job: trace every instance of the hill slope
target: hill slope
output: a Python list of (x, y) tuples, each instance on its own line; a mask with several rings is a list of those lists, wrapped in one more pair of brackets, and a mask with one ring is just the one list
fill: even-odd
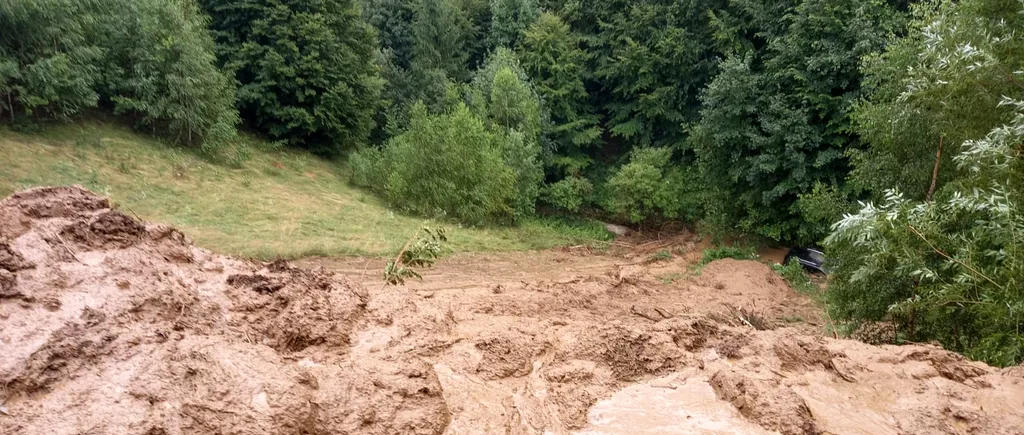
[[(378, 199), (347, 184), (343, 168), (305, 153), (252, 151), (252, 157), (239, 167), (214, 164), (182, 149), (170, 147), (122, 128), (92, 123), (47, 127), (40, 133), (30, 135), (0, 131), (0, 161), (5, 162), (0, 174), (0, 197), (32, 186), (78, 184), (111, 197), (116, 204), (146, 220), (168, 223), (187, 232), (201, 246), (229, 255), (264, 258), (321, 255), (381, 254), (397, 250), (425, 220), (396, 214)], [(561, 221), (534, 219), (514, 228), (449, 228), (452, 246), (457, 252), (538, 249), (567, 244), (575, 244), (607, 234), (596, 223), (569, 225)]]

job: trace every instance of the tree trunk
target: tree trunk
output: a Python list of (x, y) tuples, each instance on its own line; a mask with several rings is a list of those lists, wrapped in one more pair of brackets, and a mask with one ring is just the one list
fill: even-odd
[(934, 164), (930, 187), (929, 188), (926, 197), (926, 201), (931, 201), (935, 190), (937, 186), (937, 181), (941, 160), (942, 151), (943, 143), (943, 136), (940, 135), (939, 141)]
[(10, 92), (7, 93), (8, 104), (8, 108), (10, 111), (10, 116), (12, 124), (15, 122), (15, 110), (13, 106), (12, 97)]

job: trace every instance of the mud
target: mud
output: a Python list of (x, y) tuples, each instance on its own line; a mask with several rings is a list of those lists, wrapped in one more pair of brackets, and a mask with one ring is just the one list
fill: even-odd
[[(691, 236), (605, 254), (582, 248), (519, 254), (456, 256), (425, 272), (423, 281), (382, 288), (377, 260), (309, 260), (297, 263), (257, 263), (223, 257), (193, 246), (185, 235), (169, 227), (143, 222), (112, 208), (108, 201), (78, 187), (30, 189), (0, 202), (0, 434), (437, 434), (802, 433), (867, 434), (940, 433), (1019, 434), (1024, 426), (1024, 369), (998, 370), (930, 346), (880, 346), (823, 337), (824, 324), (813, 301), (791, 290), (766, 264), (722, 259), (694, 273), (699, 243)], [(682, 252), (671, 259), (653, 262), (651, 254), (666, 247)]]

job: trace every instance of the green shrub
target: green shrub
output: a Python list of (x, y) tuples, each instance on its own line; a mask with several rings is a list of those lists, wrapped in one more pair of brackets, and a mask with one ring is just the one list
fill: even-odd
[(544, 201), (549, 204), (559, 209), (570, 212), (577, 212), (582, 206), (588, 202), (593, 191), (593, 186), (591, 182), (585, 178), (575, 176), (571, 176), (551, 184), (544, 188)]
[(800, 194), (795, 206), (799, 213), (804, 223), (796, 232), (796, 240), (801, 243), (812, 244), (817, 243), (830, 233), (832, 224), (841, 219), (843, 215), (854, 211), (855, 203), (836, 186), (819, 182), (815, 184), (811, 192)]
[(633, 151), (629, 162), (617, 171), (606, 183), (606, 209), (622, 218), (634, 223), (652, 220), (664, 220), (682, 218), (689, 220), (697, 217), (701, 208), (700, 177), (695, 168), (675, 166), (671, 162), (672, 148), (640, 148)]
[(753, 248), (733, 245), (724, 245), (705, 249), (702, 254), (702, 257), (698, 265), (703, 266), (714, 261), (727, 258), (742, 260), (753, 260), (759, 258)]
[(461, 104), (447, 114), (429, 116), (424, 105), (418, 104), (412, 108), (409, 130), (394, 138), (379, 151), (365, 151), (355, 154), (353, 165), (353, 181), (369, 187), (382, 194), (392, 206), (407, 212), (430, 217), (449, 217), (472, 224), (494, 221), (510, 221), (515, 218), (518, 196), (516, 171), (505, 164), (504, 154), (506, 145), (501, 137), (487, 129), (483, 122)]
[(797, 261), (790, 261), (785, 264), (777, 264), (773, 266), (774, 271), (785, 279), (793, 289), (820, 301), (823, 296), (821, 289), (811, 281), (804, 270), (803, 266)]
[(515, 194), (512, 205), (514, 220), (535, 214), (536, 203), (544, 176), (542, 163), (538, 157), (540, 153), (540, 148), (535, 141), (529, 141), (519, 130), (513, 130), (504, 135), (496, 135), (500, 142), (500, 146), (505, 165), (512, 170), (515, 178)]

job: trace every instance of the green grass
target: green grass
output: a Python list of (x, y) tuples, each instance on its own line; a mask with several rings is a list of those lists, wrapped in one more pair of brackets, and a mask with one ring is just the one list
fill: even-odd
[(790, 284), (791, 288), (810, 297), (823, 306), (825, 304), (824, 293), (821, 288), (812, 281), (804, 270), (800, 263), (794, 260), (784, 265), (777, 264), (773, 265), (773, 269)]
[(673, 283), (678, 280), (683, 279), (689, 275), (686, 273), (680, 273), (676, 272), (678, 273), (673, 273), (657, 277), (662, 283), (668, 285)]
[(667, 250), (661, 250), (651, 256), (652, 257), (648, 260), (653, 262), (658, 261), (664, 261), (672, 259), (673, 255)]
[(188, 151), (173, 147), (123, 128), (92, 122), (72, 125), (46, 126), (28, 135), (0, 129), (0, 197), (32, 186), (78, 184), (111, 198), (120, 207), (148, 220), (172, 224), (193, 238), (197, 245), (225, 254), (258, 258), (355, 255), (381, 255), (396, 252), (423, 224), (446, 226), (453, 252), (471, 252), (543, 249), (561, 245), (582, 244), (609, 236), (598, 222), (575, 218), (532, 218), (514, 227), (469, 228), (397, 214), (371, 194), (348, 185), (344, 167), (298, 151), (252, 151), (250, 159), (236, 166), (215, 164)]
[(751, 247), (732, 245), (724, 245), (705, 249), (702, 253), (702, 257), (697, 266), (702, 267), (714, 261), (727, 258), (742, 260), (754, 260), (758, 258), (755, 249)]

